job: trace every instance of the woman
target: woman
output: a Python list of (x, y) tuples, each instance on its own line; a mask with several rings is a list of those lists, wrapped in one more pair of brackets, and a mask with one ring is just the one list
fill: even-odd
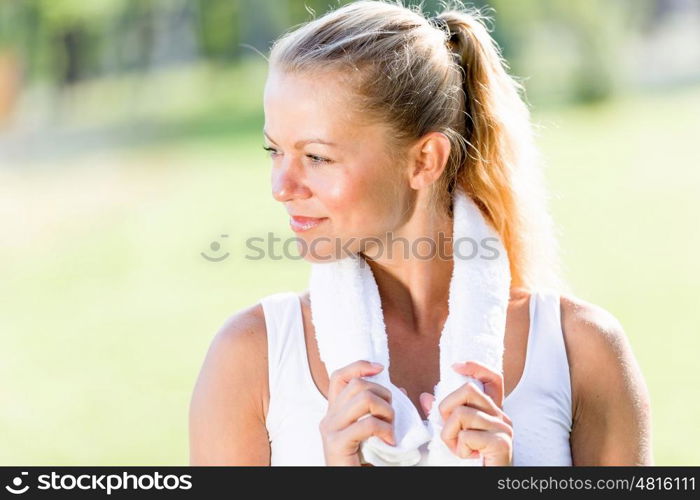
[[(431, 19), (398, 3), (362, 1), (344, 6), (285, 35), (273, 45), (265, 91), (265, 146), (272, 158), (272, 195), (289, 211), (291, 225), (309, 262), (337, 257), (338, 242), (367, 259), (379, 288), (391, 355), (390, 378), (426, 417), (434, 399), (430, 392), (438, 380), (438, 340), (446, 318), (452, 259), (422, 259), (374, 249), (387, 247), (387, 234), (413, 241), (452, 233), (451, 194), (456, 185), (464, 188), (501, 236), (510, 260), (512, 286), (507, 311), (502, 375), (471, 361), (454, 368), (483, 382), (484, 391), (463, 386), (439, 404), (446, 423), (441, 438), (460, 457), (482, 456), (484, 465), (651, 465), (649, 395), (620, 322), (605, 309), (568, 295), (557, 276), (557, 254), (527, 108), (518, 92), (523, 89), (506, 71), (500, 54), (476, 10), (452, 8)], [(388, 389), (361, 378), (384, 369), (363, 359), (328, 374), (319, 355), (307, 292), (274, 294), (232, 316), (214, 337), (196, 385), (190, 407), (190, 464), (288, 465), (361, 465), (359, 444), (373, 434), (391, 444), (393, 412)]]

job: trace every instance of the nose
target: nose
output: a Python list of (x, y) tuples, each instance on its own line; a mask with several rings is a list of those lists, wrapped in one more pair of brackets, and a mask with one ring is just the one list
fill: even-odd
[(287, 162), (283, 159), (279, 164), (272, 169), (271, 178), (272, 195), (274, 199), (280, 202), (285, 202), (294, 199), (304, 199), (310, 197), (311, 193), (305, 184), (303, 178), (303, 168), (300, 163), (290, 158)]

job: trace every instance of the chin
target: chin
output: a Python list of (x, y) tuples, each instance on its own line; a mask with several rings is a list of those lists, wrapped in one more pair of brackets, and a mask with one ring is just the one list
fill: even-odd
[(344, 246), (344, 242), (342, 239), (338, 240), (332, 237), (317, 236), (314, 238), (305, 239), (299, 237), (297, 241), (297, 254), (309, 263), (326, 263), (349, 257), (351, 253), (357, 253), (359, 250), (350, 245)]

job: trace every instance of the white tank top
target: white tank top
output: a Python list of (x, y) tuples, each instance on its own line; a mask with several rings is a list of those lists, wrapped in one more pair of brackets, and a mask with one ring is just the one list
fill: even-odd
[[(529, 306), (530, 324), (524, 369), (520, 381), (503, 402), (503, 410), (513, 421), (513, 466), (570, 466), (572, 462), (569, 439), (572, 421), (570, 374), (561, 326), (559, 294), (550, 288), (532, 292)], [(318, 389), (312, 377), (307, 355), (300, 297), (294, 292), (280, 292), (261, 298), (267, 330), (269, 387), (270, 397), (266, 422), (271, 450), (271, 465), (325, 465), (319, 424), (327, 410), (327, 400)], [(426, 449), (425, 444), (421, 450), (423, 457), (418, 465), (425, 465)]]

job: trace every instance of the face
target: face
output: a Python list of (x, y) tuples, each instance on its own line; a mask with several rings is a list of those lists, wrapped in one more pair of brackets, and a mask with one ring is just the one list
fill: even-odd
[(390, 147), (390, 128), (385, 124), (362, 122), (362, 115), (353, 110), (353, 96), (339, 74), (331, 72), (309, 75), (285, 73), (272, 68), (267, 78), (264, 94), (264, 140), (272, 161), (271, 184), (273, 197), (283, 204), (290, 217), (290, 225), (296, 234), (299, 253), (308, 261), (319, 262), (346, 257), (345, 251), (354, 253), (375, 247), (370, 238), (384, 239), (387, 233), (401, 224), (409, 202), (410, 190), (400, 167), (392, 157)]

